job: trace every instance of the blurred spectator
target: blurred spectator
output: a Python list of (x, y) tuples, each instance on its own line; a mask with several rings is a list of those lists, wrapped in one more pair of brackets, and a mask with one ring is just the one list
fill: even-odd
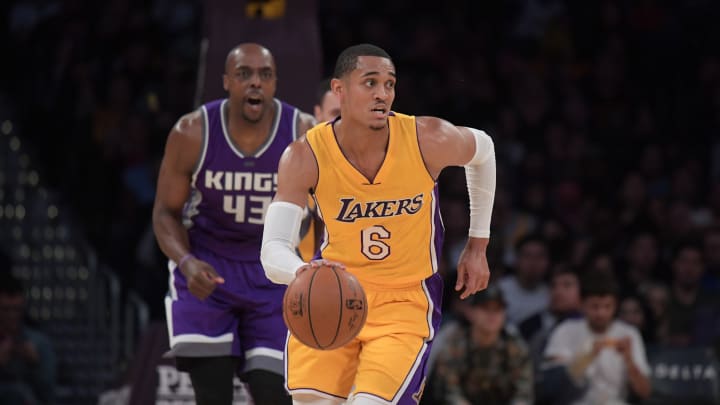
[(514, 405), (531, 404), (533, 399), (532, 386), (532, 365), (528, 351), (521, 337), (505, 326), (506, 317), (505, 313), (506, 303), (501, 290), (492, 284), (485, 290), (475, 294), (465, 311), (466, 321), (456, 327), (439, 346), (434, 346), (433, 350), (439, 352), (424, 394), (423, 403), (443, 405), (468, 405), (473, 404), (492, 405), (507, 404)]
[(703, 289), (713, 292), (720, 292), (720, 226), (716, 226), (707, 229), (704, 233), (703, 240), (703, 253), (706, 266), (706, 271), (702, 282), (703, 286)]
[(515, 263), (514, 273), (503, 278), (499, 282), (499, 287), (503, 292), (508, 301), (507, 314), (508, 321), (516, 325), (520, 324), (529, 317), (546, 309), (549, 302), (549, 290), (545, 281), (546, 274), (550, 266), (550, 259), (547, 245), (545, 240), (535, 235), (530, 235), (519, 241), (517, 245), (517, 259)]
[(655, 326), (649, 309), (643, 300), (637, 296), (624, 296), (620, 301), (618, 311), (618, 319), (625, 322), (639, 330), (645, 344), (651, 344), (655, 342)]
[(658, 245), (658, 237), (650, 231), (642, 231), (633, 235), (625, 252), (625, 267), (620, 269), (620, 273), (622, 277), (624, 295), (636, 294), (639, 291), (645, 288), (647, 284), (653, 282), (661, 273), (659, 266), (660, 260), (660, 249)]
[[(568, 320), (559, 325), (552, 334), (544, 355), (548, 361), (565, 367), (573, 384), (583, 389), (573, 403), (580, 404), (614, 404), (623, 403), (633, 396), (644, 398), (649, 396), (651, 389), (648, 376), (650, 372), (643, 342), (638, 330), (634, 327), (615, 319), (619, 289), (614, 279), (606, 276), (593, 274), (584, 278), (581, 285), (584, 319), (574, 319)], [(554, 389), (566, 391), (566, 387), (548, 384), (543, 387), (550, 392)]]
[(36, 405), (53, 403), (56, 378), (56, 357), (49, 340), (44, 334), (28, 325), (24, 320), (25, 308), (25, 299), (23, 287), (20, 281), (11, 274), (9, 268), (2, 268), (0, 272), (0, 396), (2, 405)]
[(538, 365), (550, 335), (557, 325), (565, 320), (579, 317), (581, 313), (580, 283), (578, 273), (573, 269), (566, 266), (559, 266), (553, 271), (550, 282), (550, 303), (547, 309), (528, 318), (518, 326), (522, 335), (529, 345), (533, 361)]
[(719, 335), (720, 329), (718, 322), (720, 318), (720, 310), (717, 297), (701, 288), (701, 283), (705, 270), (701, 246), (691, 243), (684, 243), (676, 248), (672, 258), (672, 265), (673, 281), (671, 285), (671, 293), (667, 319), (667, 337), (664, 343), (674, 346), (688, 346), (694, 344), (709, 344)]

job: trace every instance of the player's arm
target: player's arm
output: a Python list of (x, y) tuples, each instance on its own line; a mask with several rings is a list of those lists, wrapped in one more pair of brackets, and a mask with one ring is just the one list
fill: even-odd
[(288, 146), (281, 157), (278, 169), (278, 186), (276, 194), (266, 213), (261, 252), (261, 261), (267, 278), (277, 284), (287, 284), (294, 279), (296, 272), (307, 264), (294, 252), (299, 240), (299, 233), (304, 210), (307, 204), (308, 192), (316, 186), (318, 178), (317, 162), (307, 141), (303, 137)]
[(199, 158), (202, 146), (202, 115), (198, 112), (193, 112), (182, 117), (171, 130), (168, 136), (160, 168), (153, 210), (153, 227), (158, 242), (161, 249), (166, 256), (177, 263), (190, 251), (187, 231), (182, 224), (182, 211), (190, 192), (191, 177), (195, 166)]
[(191, 256), (188, 234), (182, 223), (182, 211), (190, 192), (191, 177), (199, 158), (202, 147), (202, 114), (197, 111), (182, 117), (173, 128), (169, 134), (161, 164), (152, 216), (154, 233), (161, 249), (166, 256), (177, 263), (184, 275), (188, 278), (190, 291), (199, 298), (203, 299), (212, 292), (216, 283), (224, 282), (209, 264), (198, 260)]
[(470, 221), (469, 238), (458, 263), (456, 290), (465, 289), (461, 295), (463, 299), (487, 286), (490, 274), (485, 252), (489, 241), (490, 224), (496, 181), (495, 151), (492, 140), (485, 132), (471, 128), (455, 126), (446, 121), (433, 117), (417, 117), (417, 123), (419, 144), (428, 170), (433, 178), (437, 178), (444, 167), (461, 166), (465, 167), (470, 206)]

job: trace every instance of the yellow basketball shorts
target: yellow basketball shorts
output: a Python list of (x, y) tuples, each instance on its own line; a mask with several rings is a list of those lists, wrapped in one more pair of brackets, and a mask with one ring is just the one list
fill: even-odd
[(384, 400), (391, 404), (417, 404), (424, 388), (427, 361), (434, 335), (439, 327), (443, 284), (441, 277), (436, 274), (414, 286), (406, 288), (381, 290), (365, 288), (368, 302), (368, 317), (365, 325), (357, 337), (347, 345), (335, 350), (325, 351), (309, 348), (290, 335), (286, 348), (285, 363), (286, 371), (286, 388), (293, 394), (305, 393), (346, 399), (351, 393), (371, 395)]

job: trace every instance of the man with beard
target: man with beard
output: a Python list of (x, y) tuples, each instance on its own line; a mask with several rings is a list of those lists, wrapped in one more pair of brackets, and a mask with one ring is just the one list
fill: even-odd
[(290, 404), (290, 399), (283, 387), (283, 352), (287, 331), (283, 321), (281, 305), (285, 287), (266, 280), (259, 258), (265, 213), (276, 191), (278, 163), (284, 148), (313, 125), (313, 118), (294, 107), (274, 98), (277, 78), (274, 59), (269, 50), (257, 44), (247, 43), (233, 48), (227, 56), (223, 84), (229, 98), (210, 102), (181, 118), (169, 134), (159, 176), (153, 216), (154, 230), (161, 249), (169, 257), (170, 290), (165, 300), (170, 338), (171, 354), (176, 357), (178, 369), (189, 372), (198, 405), (229, 405), (233, 396), (233, 376), (237, 370), (248, 385), (255, 404)]
[(583, 388), (583, 393), (572, 403), (581, 404), (595, 404), (624, 403), (631, 394), (642, 399), (647, 398), (650, 394), (649, 368), (642, 338), (636, 328), (616, 319), (618, 287), (614, 279), (606, 275), (592, 275), (585, 278), (581, 284), (582, 309), (585, 317), (581, 319), (569, 319), (558, 326), (551, 336), (544, 357), (551, 362), (563, 365), (576, 386)]

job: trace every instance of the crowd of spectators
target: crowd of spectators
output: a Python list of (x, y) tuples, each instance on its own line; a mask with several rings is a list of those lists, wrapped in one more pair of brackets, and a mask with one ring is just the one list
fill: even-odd
[[(494, 284), (502, 291), (507, 326), (512, 326), (537, 364), (557, 324), (581, 316), (580, 278), (597, 273), (618, 281), (618, 317), (638, 330), (644, 346), (718, 346), (720, 331), (720, 142), (720, 25), (720, 6), (714, 1), (533, 0), (437, 2), (400, 0), (373, 7), (363, 2), (319, 1), (325, 75), (330, 73), (337, 53), (351, 43), (368, 42), (384, 47), (393, 57), (399, 77), (395, 110), (418, 115), (436, 115), (456, 123), (484, 129), (493, 137), (497, 154), (498, 181), (488, 256)], [(159, 318), (166, 274), (149, 229), (155, 174), (167, 131), (179, 116), (193, 108), (202, 2), (190, 0), (84, 2), (20, 0), (4, 6), (8, 19), (1, 32), (11, 64), (0, 64), (0, 73), (14, 80), (4, 82), (5, 98), (12, 100), (27, 137), (35, 146), (46, 180), (60, 191), (100, 254), (122, 277), (126, 287), (140, 290)], [(465, 238), (468, 212), (462, 169), (448, 169), (442, 174), (441, 203), (446, 229), (444, 270), (448, 283), (454, 283), (454, 267)], [(447, 320), (464, 322), (469, 310), (448, 293), (445, 304)]]

